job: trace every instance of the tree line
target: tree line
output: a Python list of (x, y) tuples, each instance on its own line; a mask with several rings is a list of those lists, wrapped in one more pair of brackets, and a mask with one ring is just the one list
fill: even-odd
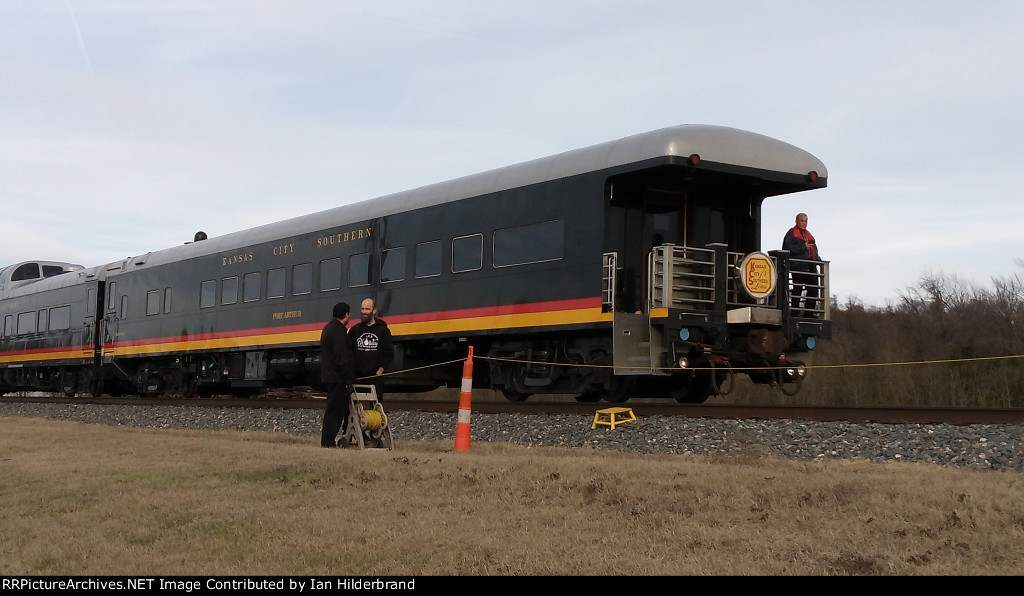
[(767, 403), (864, 406), (990, 407), (995, 408), (1024, 407), (1024, 275), (1018, 274), (993, 280), (992, 288), (983, 288), (954, 276), (938, 275), (925, 277), (883, 307), (867, 306), (852, 298), (841, 304), (832, 296), (833, 339), (821, 341), (810, 354), (793, 354), (808, 363), (809, 372), (798, 395), (789, 396), (748, 383), (739, 383), (729, 399), (747, 403)]

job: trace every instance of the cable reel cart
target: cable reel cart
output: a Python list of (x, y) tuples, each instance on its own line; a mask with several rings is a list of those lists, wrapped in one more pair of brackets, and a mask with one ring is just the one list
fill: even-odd
[(352, 447), (360, 449), (382, 449), (389, 450), (393, 449), (393, 443), (390, 426), (382, 405), (377, 398), (375, 387), (371, 385), (354, 385), (354, 392), (350, 397), (349, 419), (343, 442), (346, 447)]

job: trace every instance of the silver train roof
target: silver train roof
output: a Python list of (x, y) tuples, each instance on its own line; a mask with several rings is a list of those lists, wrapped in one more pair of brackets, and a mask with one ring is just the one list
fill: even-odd
[(750, 168), (803, 175), (815, 170), (821, 179), (827, 179), (827, 170), (822, 162), (807, 151), (767, 136), (729, 127), (706, 125), (680, 125), (652, 131), (410, 190), (345, 205), (134, 257), (105, 266), (107, 270), (146, 268), (161, 264), (213, 253), (225, 253), (271, 241), (424, 207), (532, 184), (668, 156), (687, 157), (696, 153), (702, 161), (736, 165)]
[[(81, 265), (52, 261), (27, 261), (0, 269), (0, 299), (5, 299), (17, 296), (36, 293), (41, 291), (52, 290), (68, 287), (93, 279), (102, 274), (103, 266), (85, 268)], [(12, 282), (10, 278), (10, 273), (23, 263), (35, 262), (41, 264), (62, 266), (66, 272), (46, 277), (23, 280)]]

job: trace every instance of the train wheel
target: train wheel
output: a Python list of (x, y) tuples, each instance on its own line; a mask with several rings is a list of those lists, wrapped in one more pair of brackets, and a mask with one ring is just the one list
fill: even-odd
[(118, 379), (109, 377), (103, 387), (104, 392), (112, 397), (118, 398), (123, 397), (126, 393), (125, 389), (126, 385)]
[(102, 383), (100, 378), (87, 369), (83, 373), (80, 385), (81, 385), (83, 392), (88, 394), (92, 397), (100, 397), (102, 394)]
[(727, 395), (732, 391), (735, 386), (735, 373), (732, 368), (728, 363), (721, 363), (716, 365), (713, 359), (710, 362), (711, 368), (709, 381), (711, 385), (712, 394), (719, 395)]
[(637, 383), (636, 377), (632, 376), (624, 377), (616, 377), (612, 376), (612, 387), (601, 391), (601, 398), (610, 403), (623, 403), (633, 396)]
[(703, 403), (707, 401), (709, 397), (717, 393), (716, 383), (717, 375), (723, 374), (717, 371), (715, 377), (708, 371), (702, 370), (696, 372), (693, 378), (683, 386), (671, 391), (670, 395), (675, 398), (678, 403)]
[(62, 375), (61, 382), (61, 388), (63, 393), (66, 397), (73, 398), (77, 392), (77, 375), (73, 372), (66, 372)]
[(199, 393), (197, 380), (193, 377), (186, 377), (183, 381), (181, 391), (183, 397), (189, 399), (198, 397)]
[(503, 387), (499, 390), (505, 398), (509, 401), (516, 402), (522, 402), (527, 400), (532, 394), (528, 393), (521, 393), (513, 389)]
[(780, 392), (787, 396), (791, 397), (797, 395), (802, 388), (803, 380), (803, 376), (795, 375), (793, 381), (787, 383), (782, 380), (783, 371), (781, 369), (776, 373), (777, 377), (776, 384)]
[(706, 389), (690, 388), (681, 395), (675, 398), (678, 403), (703, 403), (707, 401), (712, 394), (711, 389)]

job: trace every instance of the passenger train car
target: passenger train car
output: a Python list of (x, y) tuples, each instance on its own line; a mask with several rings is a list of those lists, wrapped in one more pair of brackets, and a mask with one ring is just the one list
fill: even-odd
[(535, 394), (571, 394), (581, 401), (624, 401), (632, 397), (663, 397), (694, 403), (728, 391), (738, 374), (795, 393), (806, 371), (797, 357), (831, 335), (827, 262), (819, 263), (813, 285), (823, 299), (800, 310), (791, 307), (790, 256), (782, 251), (761, 252), (761, 203), (768, 197), (826, 187), (825, 165), (807, 151), (762, 135), (720, 126), (684, 125), (654, 131), (474, 175), (90, 267), (58, 262), (26, 262), (0, 270), (0, 392), (32, 390), (97, 394), (251, 395), (273, 387), (318, 386), (318, 337), (336, 302), (347, 301), (357, 316), (360, 300), (372, 296), (394, 336), (395, 361), (386, 382), (390, 391), (411, 392), (459, 385), (469, 345), (485, 364), (474, 366), (474, 386), (495, 388), (516, 402)]

